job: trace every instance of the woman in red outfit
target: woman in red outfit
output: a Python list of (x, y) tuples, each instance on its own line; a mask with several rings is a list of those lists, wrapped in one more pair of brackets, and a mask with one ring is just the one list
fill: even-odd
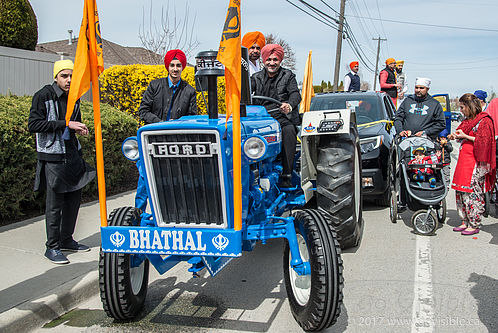
[(454, 227), (453, 231), (459, 231), (464, 235), (478, 234), (485, 207), (485, 192), (491, 191), (495, 180), (496, 170), (496, 146), (494, 126), (492, 119), (486, 112), (482, 112), (479, 100), (474, 94), (466, 93), (459, 99), (460, 109), (466, 118), (459, 126), (456, 131), (447, 137), (452, 140), (458, 139), (461, 144), (457, 165), (455, 170), (451, 187), (456, 190), (456, 201), (458, 213), (462, 219), (462, 226)]

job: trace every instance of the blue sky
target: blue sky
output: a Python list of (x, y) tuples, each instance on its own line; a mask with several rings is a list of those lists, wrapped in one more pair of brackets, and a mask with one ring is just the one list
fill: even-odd
[[(498, 91), (498, 22), (495, 18), (498, 8), (498, 2), (491, 0), (420, 0), (416, 1), (390, 0), (347, 0), (346, 5), (346, 18), (366, 57), (375, 64), (376, 42), (371, 38), (387, 38), (387, 42), (382, 42), (379, 68), (383, 68), (385, 59), (389, 57), (405, 60), (405, 71), (408, 78), (409, 92), (413, 91), (414, 80), (416, 76), (430, 77), (433, 82), (430, 93), (448, 92), (454, 97), (478, 89)], [(275, 33), (286, 40), (295, 50), (297, 61), (297, 78), (302, 81), (305, 61), (309, 50), (313, 51), (314, 84), (319, 84), (322, 80), (333, 81), (337, 32), (300, 11), (284, 0), (242, 0), (242, 32), (258, 30), (264, 33)], [(167, 8), (168, 2), (157, 0), (97, 0), (103, 38), (127, 46), (140, 46), (138, 32), (143, 20), (143, 9), (147, 12), (152, 5), (156, 22), (160, 23), (161, 7)], [(77, 35), (82, 18), (83, 0), (29, 0), (38, 19), (39, 42), (67, 39), (69, 28)], [(200, 43), (197, 51), (217, 49), (229, 0), (169, 0), (169, 6), (176, 7), (178, 17), (183, 17), (186, 3), (189, 7), (191, 16), (196, 15), (194, 34)], [(341, 64), (341, 80), (348, 70), (347, 64), (356, 59), (349, 45), (344, 40)], [(379, 19), (494, 30), (488, 31), (453, 29), (379, 21)], [(333, 12), (325, 6), (324, 2), (339, 12), (340, 0), (306, 0), (332, 16)], [(373, 75), (360, 61), (360, 75), (373, 87)], [(290, 0), (298, 5), (299, 0)], [(360, 19), (353, 16), (366, 17)]]

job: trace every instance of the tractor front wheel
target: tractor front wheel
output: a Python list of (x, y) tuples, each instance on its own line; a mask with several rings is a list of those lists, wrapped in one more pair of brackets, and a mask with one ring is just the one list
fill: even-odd
[[(136, 317), (142, 309), (144, 304), (148, 286), (149, 264), (148, 260), (142, 255), (137, 255), (122, 253), (108, 253), (101, 250), (99, 260), (99, 283), (101, 300), (105, 311), (108, 316), (120, 321), (125, 321), (130, 320)], [(109, 215), (108, 226), (135, 226), (139, 225), (140, 219), (140, 212), (137, 208), (129, 207), (122, 207), (116, 209)]]
[(302, 260), (309, 263), (311, 268), (311, 275), (298, 275), (291, 266), (291, 259), (289, 244), (286, 244), (283, 261), (285, 285), (292, 313), (299, 325), (306, 331), (319, 331), (327, 328), (336, 322), (341, 310), (343, 281), (342, 272), (343, 268), (340, 253), (340, 247), (333, 230), (329, 227), (325, 218), (319, 210), (300, 210), (293, 214), (298, 245)]

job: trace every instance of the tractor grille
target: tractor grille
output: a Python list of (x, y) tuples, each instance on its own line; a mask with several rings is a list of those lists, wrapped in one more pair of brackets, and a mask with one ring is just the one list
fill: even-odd
[(224, 227), (226, 219), (225, 214), (224, 186), (220, 164), (221, 162), (219, 136), (217, 132), (199, 133), (199, 131), (169, 131), (158, 134), (154, 131), (153, 134), (144, 133), (148, 159), (146, 166), (152, 198), (159, 226), (208, 227)]

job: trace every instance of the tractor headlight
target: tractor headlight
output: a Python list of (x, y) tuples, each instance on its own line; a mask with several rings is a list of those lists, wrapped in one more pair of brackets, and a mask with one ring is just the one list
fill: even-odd
[(360, 145), (361, 153), (364, 154), (374, 150), (378, 148), (382, 143), (382, 136), (374, 136), (376, 137), (372, 137), (361, 139), (360, 140)]
[(136, 161), (139, 159), (139, 155), (138, 142), (136, 137), (130, 137), (125, 140), (122, 145), (122, 151), (125, 157), (130, 160), (132, 161)]
[(267, 145), (266, 140), (258, 136), (254, 136), (245, 140), (243, 147), (244, 152), (247, 157), (252, 160), (257, 160), (264, 156), (266, 152)]

